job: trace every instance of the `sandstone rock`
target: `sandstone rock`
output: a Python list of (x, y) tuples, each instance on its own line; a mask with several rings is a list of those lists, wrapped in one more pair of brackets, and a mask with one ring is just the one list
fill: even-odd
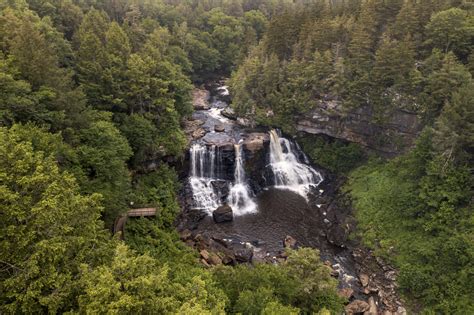
[(367, 287), (369, 282), (369, 276), (365, 274), (360, 274), (359, 277), (359, 279), (363, 287)]
[(192, 139), (195, 140), (196, 140), (203, 137), (206, 133), (206, 132), (203, 128), (199, 128), (195, 130), (194, 130), (191, 135)]
[(205, 110), (209, 109), (209, 104), (208, 102), (210, 94), (209, 91), (202, 89), (197, 89), (197, 88), (192, 91), (193, 105), (196, 110)]
[(369, 310), (370, 307), (368, 303), (364, 301), (360, 300), (355, 300), (349, 304), (345, 307), (345, 312), (348, 314), (354, 314), (363, 313), (368, 310)]
[(381, 314), (384, 315), (393, 315), (393, 313), (392, 312), (388, 310), (383, 310), (385, 311)]
[(210, 255), (208, 251), (206, 250), (201, 250), (200, 252), (200, 256), (205, 260), (207, 260), (205, 261), (209, 260)]
[(222, 260), (218, 255), (214, 253), (210, 253), (209, 259), (207, 260), (210, 264), (214, 265), (218, 265), (222, 264)]
[(217, 132), (225, 132), (225, 125), (223, 124), (217, 124), (214, 126), (214, 130)]
[(243, 143), (243, 147), (247, 150), (254, 152), (263, 149), (264, 145), (264, 143), (269, 141), (269, 137), (268, 134), (264, 133), (251, 133), (244, 139)]
[(216, 223), (229, 222), (233, 220), (233, 213), (232, 208), (228, 205), (224, 205), (219, 207), (212, 213), (213, 217), (213, 218)]
[(284, 240), (284, 247), (286, 248), (290, 248), (295, 249), (297, 247), (297, 243), (296, 239), (288, 235), (287, 235)]
[[(311, 134), (324, 134), (332, 137), (357, 143), (365, 147), (371, 148), (389, 155), (394, 155), (403, 151), (409, 148), (416, 138), (422, 126), (421, 122), (416, 113), (411, 113), (405, 110), (395, 110), (390, 114), (389, 121), (382, 124), (374, 122), (374, 112), (370, 106), (362, 106), (352, 110), (346, 110), (341, 102), (327, 101), (321, 101), (321, 104), (298, 119), (296, 129)], [(383, 142), (377, 140), (382, 136), (388, 140)], [(394, 141), (394, 139), (402, 139), (399, 141)]]
[(353, 296), (354, 290), (350, 288), (343, 288), (338, 291), (338, 295), (344, 298), (349, 299)]
[(377, 315), (378, 313), (377, 307), (375, 301), (373, 297), (370, 297), (368, 301), (369, 307), (369, 309), (363, 313), (365, 314), (363, 315)]

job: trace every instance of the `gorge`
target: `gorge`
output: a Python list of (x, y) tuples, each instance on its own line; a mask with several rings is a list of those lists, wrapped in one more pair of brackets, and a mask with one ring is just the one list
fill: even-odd
[[(320, 250), (321, 258), (333, 271), (333, 275), (338, 279), (341, 293), (366, 301), (370, 299), (381, 309), (404, 312), (402, 305), (395, 291), (393, 269), (380, 260), (376, 261), (367, 250), (361, 248), (347, 238), (352, 226), (349, 209), (340, 206), (336, 199), (338, 184), (335, 175), (311, 163), (296, 141), (282, 135), (280, 131), (273, 129), (245, 127), (237, 118), (230, 119), (221, 115), (227, 108), (227, 88), (221, 84), (210, 86), (211, 93), (194, 93), (209, 98), (209, 104), (196, 110), (193, 116), (193, 122), (202, 127), (205, 132), (191, 140), (189, 151), (189, 174), (184, 184), (184, 211), (179, 222), (179, 229), (185, 242), (201, 251), (203, 264), (212, 264), (214, 260), (206, 261), (208, 251), (220, 254), (218, 262), (226, 264), (259, 262), (278, 263), (285, 259), (284, 247), (308, 246)], [(231, 208), (232, 217), (222, 222), (214, 216), (224, 207)], [(364, 277), (370, 274), (370, 286), (361, 284), (360, 277)], [(194, 103), (203, 104), (202, 97)]]

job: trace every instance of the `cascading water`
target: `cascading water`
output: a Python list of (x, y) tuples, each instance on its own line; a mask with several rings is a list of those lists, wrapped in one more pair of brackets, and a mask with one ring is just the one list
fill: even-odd
[(245, 214), (257, 212), (257, 207), (254, 201), (251, 199), (248, 185), (247, 185), (245, 177), (245, 172), (243, 164), (242, 149), (240, 144), (237, 144), (234, 146), (235, 150), (235, 160), (234, 183), (230, 190), (228, 203), (230, 204), (234, 211), (235, 215), (241, 215)]
[(194, 204), (195, 208), (202, 209), (210, 213), (219, 206), (217, 197), (212, 186), (212, 181), (215, 180), (216, 172), (216, 147), (212, 145), (209, 149), (207, 146), (199, 144), (193, 144), (190, 149), (191, 167), (191, 175), (189, 179), (193, 194)]
[(270, 164), (274, 177), (274, 181), (275, 187), (285, 189), (291, 190), (306, 198), (312, 187), (318, 186), (323, 180), (321, 174), (308, 165), (300, 162), (294, 151), (294, 148), (289, 140), (284, 138), (280, 138), (276, 130), (270, 130)]

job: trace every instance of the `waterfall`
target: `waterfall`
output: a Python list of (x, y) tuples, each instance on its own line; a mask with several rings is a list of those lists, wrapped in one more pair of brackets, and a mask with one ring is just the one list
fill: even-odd
[(247, 185), (245, 177), (245, 173), (242, 155), (242, 148), (240, 144), (234, 145), (235, 151), (235, 158), (234, 183), (230, 190), (228, 202), (231, 206), (233, 210), (235, 215), (241, 215), (255, 212), (257, 211), (257, 207), (254, 201), (251, 199), (248, 185)]
[(190, 149), (191, 169), (191, 175), (189, 179), (191, 187), (193, 193), (194, 207), (202, 209), (210, 213), (218, 207), (218, 198), (212, 186), (212, 182), (215, 180), (216, 174), (215, 166), (216, 164), (216, 147), (212, 146), (209, 148), (200, 144), (193, 144)]
[[(270, 164), (274, 177), (274, 183), (276, 188), (288, 189), (297, 193), (306, 198), (312, 187), (316, 187), (321, 183), (323, 179), (320, 173), (319, 173), (310, 166), (303, 163), (297, 157), (299, 149), (297, 145), (293, 145), (289, 140), (279, 136), (276, 130), (270, 130)], [(303, 154), (303, 158), (305, 161), (305, 157)]]

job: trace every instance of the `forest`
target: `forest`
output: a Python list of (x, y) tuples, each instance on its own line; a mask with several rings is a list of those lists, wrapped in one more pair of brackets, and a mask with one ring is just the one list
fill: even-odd
[[(288, 249), (284, 263), (205, 267), (199, 260), (199, 252), (183, 243), (175, 227), (182, 206), (178, 199), (184, 183), (177, 168), (185, 159), (189, 145), (184, 126), (193, 112), (192, 88), (222, 78), (227, 78), (234, 112), (254, 126), (278, 128), (288, 135), (295, 135), (310, 159), (345, 181), (342, 194), (350, 197), (358, 229), (350, 236), (399, 269), (397, 286), (410, 314), (474, 314), (474, 50), (474, 3), (458, 0), (87, 0), (0, 0), (0, 314), (64, 313), (79, 314), (341, 314), (349, 301), (338, 293), (338, 283), (320, 257), (317, 248)], [(419, 118), (421, 128), (415, 143), (391, 158), (346, 141), (298, 133), (297, 122), (315, 108), (329, 102), (340, 104), (343, 112), (369, 108), (374, 124), (385, 125), (396, 110), (411, 112)], [(111, 233), (115, 219), (132, 207), (158, 207), (156, 219), (140, 218), (127, 223), (126, 241)]]

